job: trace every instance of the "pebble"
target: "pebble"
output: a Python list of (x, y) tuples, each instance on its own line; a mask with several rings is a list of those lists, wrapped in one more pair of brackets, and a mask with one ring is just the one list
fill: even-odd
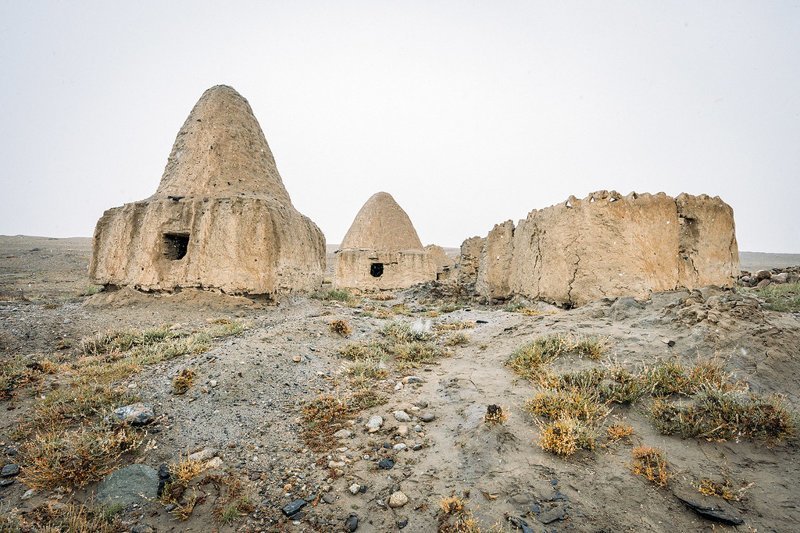
[(357, 530), (359, 525), (359, 520), (357, 515), (352, 514), (348, 516), (345, 522), (345, 529), (349, 532), (353, 532)]
[(404, 425), (400, 425), (397, 429), (397, 435), (403, 437), (407, 436), (409, 431), (408, 426)]
[(411, 375), (413, 376), (408, 376), (403, 379), (403, 382), (407, 384), (420, 383), (424, 383), (425, 381), (424, 379), (418, 376)]
[(434, 413), (430, 412), (424, 412), (418, 417), (424, 422), (432, 422), (436, 417)]
[(153, 421), (155, 415), (152, 407), (142, 403), (136, 403), (117, 408), (113, 413), (113, 418), (119, 422), (126, 423), (136, 426), (145, 425)]
[(27, 489), (29, 490), (25, 491), (21, 497), (22, 500), (27, 500), (34, 496), (35, 494), (35, 490), (33, 489)]
[(361, 487), (359, 484), (355, 483), (351, 485), (348, 490), (349, 490), (351, 494), (355, 495), (359, 492)]
[(412, 420), (410, 415), (404, 411), (402, 410), (398, 410), (393, 413), (395, 419), (400, 422), (409, 422)]
[(328, 466), (330, 469), (342, 468), (345, 466), (345, 462), (341, 461), (329, 461)]
[(382, 426), (384, 422), (383, 418), (378, 415), (371, 416), (366, 424), (366, 427), (370, 433), (377, 432)]
[(397, 382), (394, 388), (395, 391), (399, 391), (403, 389), (403, 383), (401, 382)]
[(16, 464), (11, 463), (4, 466), (0, 472), (0, 477), (9, 477), (18, 475), (20, 471), (20, 467)]
[(298, 513), (308, 503), (303, 499), (297, 499), (284, 506), (281, 510), (285, 516), (290, 517)]
[(0, 479), (0, 487), (5, 487), (10, 485), (14, 483), (16, 479), (10, 478), (4, 478)]
[(213, 388), (217, 387), (218, 385), (218, 381), (213, 379), (209, 381), (209, 386)]
[(378, 466), (380, 469), (389, 470), (393, 468), (395, 463), (392, 459), (388, 458), (384, 458), (378, 462)]
[(390, 497), (388, 503), (389, 507), (394, 508), (398, 508), (402, 507), (408, 503), (409, 499), (402, 491), (395, 491)]
[(217, 450), (211, 447), (207, 447), (200, 450), (189, 455), (188, 458), (189, 461), (194, 461), (199, 462), (206, 461), (212, 458), (217, 454)]
[(408, 446), (404, 443), (398, 443), (393, 446), (393, 449), (396, 451), (402, 451), (406, 449), (407, 447)]
[(338, 439), (345, 439), (349, 438), (353, 435), (352, 431), (345, 429), (341, 429), (333, 434), (334, 437)]
[(302, 360), (301, 356), (297, 355), (296, 355), (292, 357), (293, 362), (298, 363), (300, 363)]
[(327, 503), (328, 504), (333, 504), (335, 501), (335, 496), (331, 493), (325, 493), (322, 497), (323, 502)]
[(396, 524), (398, 528), (399, 529), (403, 529), (408, 525), (409, 521), (409, 519), (404, 517), (404, 518), (397, 520)]

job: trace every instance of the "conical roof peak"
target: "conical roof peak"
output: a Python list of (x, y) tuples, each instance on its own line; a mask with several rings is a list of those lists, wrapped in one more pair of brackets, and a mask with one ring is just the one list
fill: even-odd
[(385, 192), (379, 192), (370, 197), (358, 213), (343, 240), (340, 249), (360, 249), (386, 251), (413, 250), (423, 250), (422, 244), (412, 223), (406, 212), (401, 208), (390, 194)]
[(177, 135), (158, 189), (155, 196), (194, 196), (217, 197), (248, 196), (271, 197), (286, 205), (291, 205), (291, 200), (283, 184), (270, 149), (262, 130), (247, 100), (230, 86), (217, 85), (205, 91), (192, 110)]

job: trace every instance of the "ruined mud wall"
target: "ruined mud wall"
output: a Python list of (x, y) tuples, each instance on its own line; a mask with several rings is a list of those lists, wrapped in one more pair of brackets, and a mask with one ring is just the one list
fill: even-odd
[(681, 195), (676, 199), (663, 194), (630, 194), (624, 197), (615, 192), (599, 191), (582, 200), (572, 197), (565, 203), (532, 212), (514, 228), (510, 221), (497, 226), (489, 233), (483, 246), (476, 286), (477, 295), (488, 300), (502, 300), (518, 295), (569, 305), (580, 305), (600, 298), (624, 296), (646, 297), (650, 292), (711, 285), (730, 286), (738, 273), (738, 253), (732, 209), (717, 197)]
[[(381, 251), (353, 250), (336, 251), (334, 278), (333, 285), (338, 288), (353, 288), (361, 290), (390, 290), (407, 288), (420, 283), (435, 280), (438, 269), (438, 264), (435, 257), (424, 251)], [(380, 270), (376, 270), (376, 265), (380, 265)]]
[(178, 287), (218, 288), (228, 293), (274, 294), (295, 291), (313, 291), (321, 285), (325, 262), (325, 242), (321, 232), (313, 222), (295, 210), (264, 199), (244, 198), (202, 199), (160, 200), (128, 204), (106, 211), (97, 224), (90, 270), (91, 277), (98, 284), (122, 285), (148, 291), (173, 290)]

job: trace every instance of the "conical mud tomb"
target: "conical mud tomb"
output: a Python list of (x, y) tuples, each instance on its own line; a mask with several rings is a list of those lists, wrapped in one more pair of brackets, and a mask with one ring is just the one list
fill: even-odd
[(316, 289), (321, 284), (325, 263), (325, 240), (318, 227), (294, 208), (278, 172), (271, 150), (247, 100), (231, 87), (215, 85), (204, 93), (179, 131), (157, 191), (149, 199), (110, 209), (103, 214), (95, 229), (90, 275), (97, 284), (133, 287), (144, 291), (171, 291), (182, 287), (215, 288), (227, 293), (272, 294)]
[(438, 262), (423, 246), (411, 221), (406, 213), (388, 192), (379, 192), (372, 196), (362, 207), (344, 238), (335, 258), (334, 285), (341, 288), (354, 288), (364, 290), (400, 289), (436, 279)]

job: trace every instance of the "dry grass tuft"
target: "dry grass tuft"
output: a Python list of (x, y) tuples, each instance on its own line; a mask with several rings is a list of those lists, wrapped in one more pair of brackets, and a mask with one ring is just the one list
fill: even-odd
[(348, 337), (352, 332), (352, 328), (347, 320), (338, 319), (330, 322), (329, 325), (329, 329), (331, 333), (339, 335), (344, 337)]
[(464, 501), (460, 498), (456, 496), (450, 496), (441, 499), (439, 505), (443, 513), (448, 514), (452, 514), (459, 513), (463, 511), (465, 507)]
[(726, 478), (721, 483), (707, 478), (702, 478), (698, 486), (698, 492), (706, 496), (714, 496), (722, 498), (728, 501), (740, 501), (742, 489), (738, 490), (735, 489), (731, 480)]
[(352, 362), (346, 367), (345, 372), (349, 377), (351, 385), (357, 388), (368, 388), (374, 386), (375, 382), (386, 378), (388, 373), (382, 360), (370, 359), (363, 359)]
[(630, 440), (630, 438), (634, 433), (633, 427), (627, 424), (616, 423), (608, 426), (606, 430), (607, 436), (610, 441), (615, 442), (622, 440)]
[(652, 447), (644, 446), (639, 446), (632, 450), (633, 463), (631, 467), (634, 474), (644, 477), (649, 481), (660, 487), (665, 487), (669, 484), (670, 475), (668, 469), (668, 464), (664, 456), (663, 451)]
[(39, 381), (44, 374), (53, 374), (58, 370), (58, 365), (49, 359), (29, 360), (21, 356), (17, 356), (0, 362), (0, 400), (7, 400), (12, 398), (16, 389), (25, 385)]
[(363, 389), (346, 396), (338, 396), (330, 394), (323, 394), (306, 403), (302, 411), (302, 430), (301, 435), (306, 443), (312, 450), (319, 451), (327, 450), (337, 442), (332, 436), (338, 430), (349, 427), (349, 422), (359, 411), (386, 403), (386, 399), (371, 389)]
[(433, 329), (438, 332), (454, 331), (458, 331), (466, 329), (472, 329), (476, 326), (475, 322), (465, 321), (461, 321), (459, 322), (450, 322), (440, 323), (434, 324)]
[(312, 295), (313, 298), (325, 301), (336, 301), (346, 303), (356, 299), (354, 295), (347, 290), (335, 289), (330, 289), (332, 290), (318, 292)]
[(349, 343), (340, 349), (339, 353), (343, 358), (355, 361), (375, 359), (383, 359), (386, 355), (386, 351), (382, 345), (375, 343), (371, 343), (367, 344), (363, 343)]
[(172, 463), (169, 467), (170, 472), (174, 480), (184, 484), (188, 483), (200, 474), (204, 469), (204, 464), (200, 461), (190, 460), (187, 453), (186, 458), (180, 457), (178, 463)]
[(541, 392), (525, 402), (525, 409), (530, 413), (553, 420), (564, 418), (574, 419), (591, 422), (596, 422), (604, 418), (609, 414), (609, 410), (606, 406), (599, 402), (596, 396), (591, 396), (577, 389), (568, 391), (547, 391)]
[(99, 480), (112, 471), (118, 464), (121, 456), (138, 448), (142, 441), (136, 432), (126, 427), (114, 428), (102, 426), (83, 426), (72, 430), (55, 429), (38, 433), (20, 447), (20, 454), (24, 465), (21, 480), (31, 488), (42, 489), (51, 489), (59, 487), (82, 487), (92, 482)]
[(539, 445), (542, 449), (563, 457), (570, 456), (582, 449), (591, 450), (595, 447), (594, 431), (586, 422), (573, 418), (562, 418), (540, 426), (541, 430)]
[(416, 368), (423, 364), (430, 364), (442, 357), (446, 357), (450, 354), (440, 347), (429, 342), (417, 341), (400, 343), (394, 345), (393, 350), (395, 358), (399, 368)]
[(450, 334), (445, 340), (443, 345), (453, 347), (460, 346), (464, 346), (470, 344), (470, 337), (466, 334), (462, 332)]
[(184, 395), (192, 387), (196, 374), (191, 368), (185, 368), (173, 379), (172, 386), (172, 392), (176, 395)]
[(738, 440), (743, 438), (756, 441), (775, 442), (795, 435), (796, 429), (794, 417), (784, 406), (782, 400), (776, 397), (763, 398), (755, 395), (746, 395), (736, 392), (729, 392), (711, 389), (697, 393), (690, 404), (684, 405), (658, 400), (653, 404), (651, 411), (656, 427), (664, 434), (672, 435), (676, 434), (686, 438), (702, 438), (710, 440)]
[(377, 301), (387, 301), (392, 300), (398, 298), (395, 294), (391, 292), (377, 292), (379, 293), (370, 294), (368, 297), (369, 299)]
[(118, 516), (120, 508), (116, 507), (89, 507), (83, 504), (70, 503), (65, 505), (46, 504), (37, 507), (27, 514), (24, 527), (5, 529), (0, 520), (0, 531), (6, 532), (29, 531), (41, 531), (47, 533), (63, 532), (74, 533), (114, 533), (125, 530)]

